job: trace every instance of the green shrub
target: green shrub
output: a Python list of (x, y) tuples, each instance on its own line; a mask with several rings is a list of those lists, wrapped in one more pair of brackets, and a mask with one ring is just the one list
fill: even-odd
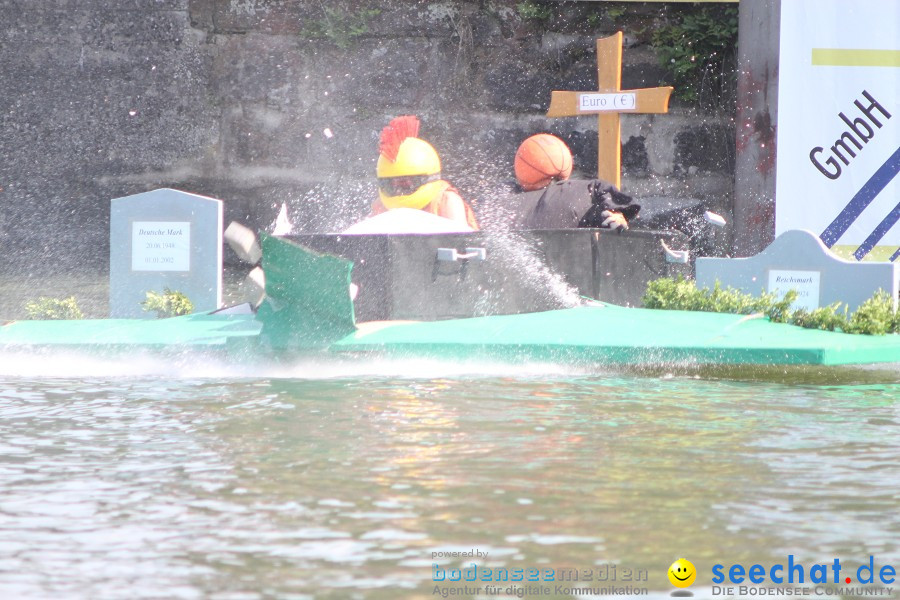
[(900, 310), (897, 310), (894, 314), (891, 325), (891, 333), (900, 333)]
[(618, 7), (610, 6), (606, 11), (609, 18), (613, 20), (616, 20), (626, 15), (627, 13), (627, 9), (623, 7)]
[(677, 310), (690, 310), (686, 307), (697, 289), (693, 283), (680, 276), (676, 278), (663, 278), (655, 280), (649, 282), (645, 293), (642, 299), (645, 308)]
[(900, 311), (894, 311), (891, 295), (881, 290), (865, 302), (848, 318), (848, 309), (839, 302), (810, 311), (803, 309), (792, 311), (789, 306), (796, 300), (796, 292), (790, 289), (780, 301), (773, 293), (764, 293), (757, 297), (730, 288), (722, 289), (717, 281), (713, 289), (698, 289), (693, 281), (689, 281), (680, 276), (676, 278), (663, 278), (649, 282), (643, 300), (644, 306), (648, 308), (746, 314), (763, 313), (773, 322), (789, 323), (806, 328), (870, 335), (883, 335), (889, 333), (900, 333)]
[(695, 9), (678, 10), (667, 24), (657, 29), (653, 35), (653, 44), (658, 54), (661, 65), (671, 71), (676, 96), (687, 101), (704, 103), (708, 101), (715, 103), (733, 86), (736, 79), (736, 52), (738, 28), (738, 9), (734, 6), (720, 6), (706, 5)]
[(542, 4), (534, 0), (525, 0), (516, 4), (516, 8), (519, 15), (523, 20), (548, 21), (553, 17), (553, 11), (551, 7)]
[(881, 290), (865, 302), (850, 316), (848, 326), (843, 330), (848, 333), (856, 333), (874, 335), (882, 335), (892, 332), (896, 316), (893, 308), (892, 299), (888, 293)]
[(381, 10), (377, 8), (361, 8), (353, 10), (331, 7), (323, 7), (322, 19), (314, 20), (309, 20), (300, 31), (300, 35), (308, 39), (323, 39), (331, 42), (343, 50), (352, 47), (357, 39), (369, 33), (369, 22), (380, 14)]
[(76, 297), (72, 296), (62, 299), (41, 296), (36, 300), (25, 303), (25, 310), (29, 319), (44, 320), (68, 320), (83, 319), (84, 315), (77, 305)]
[(771, 322), (782, 323), (792, 322), (791, 321), (793, 311), (790, 308), (791, 304), (797, 299), (797, 292), (794, 290), (788, 290), (781, 300), (771, 299), (771, 303), (764, 312)]
[(722, 289), (718, 281), (712, 290), (697, 288), (694, 282), (680, 276), (674, 279), (664, 278), (649, 282), (646, 292), (642, 299), (645, 307), (661, 309), (732, 313), (736, 314), (771, 313), (779, 320), (797, 295), (793, 294), (785, 301), (776, 301), (775, 294), (765, 294), (755, 296), (730, 288)]
[(193, 304), (183, 293), (165, 288), (163, 294), (148, 290), (146, 300), (140, 303), (144, 311), (148, 312), (155, 311), (158, 318), (165, 318), (190, 314), (193, 312)]
[(847, 326), (847, 308), (844, 304), (844, 312), (838, 312), (843, 303), (836, 302), (835, 303), (824, 307), (820, 307), (810, 312), (805, 309), (800, 309), (794, 312), (792, 323), (805, 328), (833, 331), (838, 330), (845, 330)]

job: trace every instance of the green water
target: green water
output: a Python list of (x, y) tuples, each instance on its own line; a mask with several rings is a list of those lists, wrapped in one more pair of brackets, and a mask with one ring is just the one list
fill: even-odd
[[(874, 555), (876, 564), (900, 567), (900, 382), (827, 386), (740, 382), (666, 375), (644, 377), (557, 372), (532, 375), (530, 367), (477, 376), (433, 366), (298, 365), (244, 374), (226, 366), (181, 364), (170, 373), (161, 365), (42, 361), (4, 356), (0, 368), (0, 598), (434, 598), (433, 563), (447, 570), (471, 567), (600, 569), (616, 564), (620, 585), (646, 587), (650, 597), (667, 597), (672, 588), (664, 574), (674, 559), (686, 557), (700, 572), (693, 588), (697, 597), (708, 597), (714, 563), (784, 564), (789, 553), (808, 565), (833, 562), (835, 557), (854, 569)], [(488, 558), (433, 559), (433, 553), (476, 550)], [(622, 569), (645, 570), (647, 581), (629, 584), (621, 581)]]

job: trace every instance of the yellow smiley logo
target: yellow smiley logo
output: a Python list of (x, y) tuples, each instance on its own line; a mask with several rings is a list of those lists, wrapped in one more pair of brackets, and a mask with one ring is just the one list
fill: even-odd
[(676, 587), (683, 588), (690, 586), (695, 581), (696, 575), (696, 570), (693, 564), (688, 560), (681, 558), (674, 562), (669, 568), (667, 574), (672, 585)]

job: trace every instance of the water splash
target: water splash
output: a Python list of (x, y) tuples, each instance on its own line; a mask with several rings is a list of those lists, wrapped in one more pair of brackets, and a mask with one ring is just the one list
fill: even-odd
[(319, 183), (301, 195), (287, 198), (285, 202), (287, 213), (293, 216), (293, 226), (291, 233), (295, 234), (332, 233), (340, 232), (361, 220), (369, 213), (372, 202), (378, 197), (375, 180), (362, 180), (349, 177), (342, 177), (333, 182)]
[(494, 162), (486, 160), (479, 163), (481, 170), (468, 173), (478, 216), (484, 235), (493, 249), (492, 258), (501, 264), (523, 284), (528, 291), (542, 298), (553, 308), (571, 308), (582, 304), (582, 298), (575, 288), (568, 283), (563, 276), (549, 267), (542, 257), (538, 243), (525, 232), (512, 229), (518, 201), (516, 192), (505, 167)]
[(293, 226), (288, 217), (287, 207), (287, 203), (282, 203), (280, 210), (272, 228), (272, 234), (276, 236), (283, 236), (291, 234)]
[(278, 360), (266, 357), (237, 360), (196, 352), (184, 352), (166, 356), (158, 354), (130, 354), (126, 356), (106, 356), (68, 351), (53, 351), (40, 353), (0, 351), (0, 377), (9, 378), (67, 379), (112, 378), (148, 378), (161, 377), (173, 380), (208, 379), (223, 380), (258, 379), (291, 379), (306, 380), (355, 379), (363, 377), (381, 377), (405, 379), (425, 379), (474, 376), (507, 377), (526, 379), (550, 376), (571, 376), (587, 373), (584, 368), (555, 364), (514, 365), (481, 361), (459, 362), (427, 359), (371, 358), (366, 359), (331, 357)]

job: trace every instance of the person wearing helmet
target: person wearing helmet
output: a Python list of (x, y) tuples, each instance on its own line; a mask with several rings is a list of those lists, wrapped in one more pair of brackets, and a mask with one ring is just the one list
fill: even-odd
[(381, 134), (378, 159), (376, 168), (379, 198), (372, 206), (370, 216), (374, 216), (396, 208), (420, 209), (465, 225), (477, 231), (479, 226), (473, 211), (453, 186), (442, 178), (440, 159), (435, 149), (427, 142), (418, 138), (419, 120), (414, 115), (394, 118)]
[(619, 231), (628, 230), (628, 220), (637, 217), (640, 206), (611, 183), (601, 180), (571, 179), (572, 165), (572, 156), (567, 144), (557, 137), (547, 134), (536, 134), (523, 141), (516, 153), (514, 168), (516, 176), (516, 192), (511, 200), (514, 204), (510, 226), (515, 229), (552, 229), (581, 227), (610, 229)]

